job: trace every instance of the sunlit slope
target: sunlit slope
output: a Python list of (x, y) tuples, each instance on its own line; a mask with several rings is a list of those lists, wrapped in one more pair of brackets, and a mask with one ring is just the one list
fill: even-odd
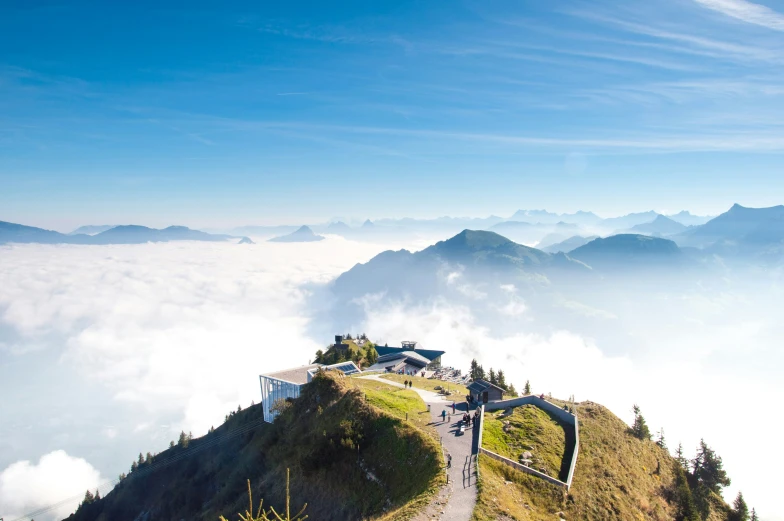
[[(295, 506), (308, 502), (307, 512), (311, 519), (376, 519), (427, 495), (440, 479), (441, 456), (437, 442), (413, 425), (391, 415), (366, 401), (361, 391), (333, 374), (317, 375), (298, 400), (291, 402), (273, 425), (259, 424), (238, 437), (225, 435), (259, 423), (262, 408), (257, 405), (234, 415), (215, 432), (191, 441), (188, 448), (174, 447), (154, 457), (152, 471), (144, 472), (145, 466), (134, 472), (104, 498), (79, 510), (68, 521), (117, 521), (143, 519), (149, 521), (179, 519), (214, 521), (221, 514), (231, 516), (247, 507), (246, 479), (251, 479), (254, 498), (264, 498), (265, 505), (279, 507), (284, 504), (286, 468), (291, 468), (292, 499)], [(186, 451), (196, 451), (189, 456), (176, 459)], [(213, 445), (214, 440), (222, 436), (226, 440)], [(212, 445), (203, 450), (194, 450), (206, 445)]]
[[(627, 425), (603, 406), (589, 402), (583, 402), (576, 407), (580, 430), (580, 444), (576, 470), (571, 488), (568, 493), (537, 478), (524, 474), (496, 461), (480, 457), (480, 472), (481, 476), (479, 501), (475, 516), (476, 521), (503, 519), (532, 520), (554, 520), (561, 511), (565, 519), (586, 521), (677, 520), (678, 507), (674, 499), (675, 479), (674, 471), (675, 461), (667, 451), (651, 441), (638, 439), (631, 435)], [(521, 416), (515, 420), (520, 428), (532, 432), (544, 433), (544, 440), (537, 446), (522, 435), (516, 437), (516, 443), (535, 447), (532, 453), (540, 452), (545, 462), (557, 454), (562, 440), (553, 427), (553, 420), (547, 415), (517, 413)], [(720, 521), (726, 514), (726, 506), (717, 496), (710, 521)]]

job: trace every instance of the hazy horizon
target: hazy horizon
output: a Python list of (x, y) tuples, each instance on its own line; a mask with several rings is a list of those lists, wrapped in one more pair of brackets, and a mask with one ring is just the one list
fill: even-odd
[[(673, 209), (637, 208), (619, 213), (611, 213), (593, 210), (587, 207), (559, 211), (544, 207), (516, 208), (507, 212), (500, 211), (488, 214), (470, 213), (465, 212), (451, 215), (445, 214), (410, 215), (406, 214), (382, 214), (332, 215), (328, 217), (318, 217), (308, 220), (301, 218), (240, 221), (239, 220), (227, 221), (223, 224), (211, 220), (202, 225), (195, 225), (190, 222), (168, 221), (143, 216), (129, 217), (127, 221), (91, 219), (76, 221), (73, 217), (66, 220), (28, 221), (24, 222), (2, 217), (1, 221), (53, 230), (62, 233), (69, 233), (83, 226), (98, 226), (139, 225), (154, 228), (164, 228), (170, 226), (186, 226), (193, 229), (226, 231), (236, 228), (258, 226), (262, 227), (316, 225), (322, 225), (338, 222), (344, 222), (352, 226), (360, 226), (365, 220), (376, 221), (409, 219), (424, 220), (435, 220), (443, 218), (460, 219), (486, 219), (494, 216), (509, 221), (518, 210), (542, 210), (560, 215), (565, 214), (573, 214), (580, 211), (593, 213), (599, 217), (605, 219), (652, 211), (662, 215), (674, 215), (684, 210), (695, 216), (704, 217), (714, 217), (725, 212), (735, 203), (752, 208), (752, 206), (736, 202), (710, 213), (700, 213), (687, 208)], [(65, 224), (72, 221), (73, 225)], [(200, 222), (197, 218), (195, 222)]]
[[(0, 221), (67, 233), (88, 225), (182, 226), (222, 234), (244, 226), (315, 226), (312, 242), (267, 242), (286, 230), (260, 230), (249, 242), (186, 231), (113, 230), (102, 237), (70, 237), (13, 226), (0, 226), (0, 455), (0, 514), (8, 518), (46, 506), (124, 473), (140, 452), (164, 450), (181, 430), (204, 434), (230, 411), (260, 399), (258, 374), (310, 361), (337, 333), (360, 332), (390, 345), (409, 338), (446, 352), (444, 363), (466, 369), (472, 358), (505, 371), (518, 389), (530, 378), (534, 390), (601, 402), (626, 422), (638, 402), (653, 429), (665, 428), (672, 451), (681, 440), (690, 456), (701, 436), (721, 455), (732, 481), (726, 500), (741, 490), (765, 521), (784, 521), (774, 476), (784, 459), (751, 427), (765, 419), (776, 430), (775, 404), (784, 399), (781, 303), (784, 298), (784, 206), (784, 179), (784, 0), (661, 0), (652, 3), (608, 0), (420, 2), (416, 0), (256, 2), (131, 2), (12, 0), (0, 4)], [(486, 221), (475, 227), (499, 233), (466, 234), (448, 242), (465, 227), (462, 222), (358, 227), (364, 220), (512, 217), (518, 210), (543, 210), (561, 215), (586, 210), (606, 219), (644, 212), (722, 217), (704, 225), (705, 220), (587, 219), (527, 226)], [(67, 505), (36, 520), (56, 521), (74, 510)], [(343, 231), (323, 226), (339, 219), (357, 228)]]

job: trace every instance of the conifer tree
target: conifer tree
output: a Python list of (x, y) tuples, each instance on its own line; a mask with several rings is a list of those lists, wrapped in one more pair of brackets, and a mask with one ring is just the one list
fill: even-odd
[(153, 459), (153, 457), (151, 453), (149, 452), (147, 452), (145, 462), (147, 464), (151, 464)]
[(178, 440), (178, 446), (185, 448), (188, 446), (188, 437), (182, 430)]
[(693, 474), (697, 481), (705, 485), (711, 491), (721, 495), (721, 488), (731, 485), (731, 481), (723, 467), (722, 458), (701, 439), (698, 449), (696, 457), (692, 460)]
[(682, 443), (679, 443), (678, 447), (676, 450), (676, 460), (681, 467), (685, 471), (689, 471), (689, 462), (684, 455), (683, 450)]
[(94, 497), (94, 501), (97, 501), (101, 499), (100, 493), (98, 488), (96, 491)]
[(171, 441), (170, 442), (169, 448), (173, 448), (175, 446), (175, 442), (173, 440)]
[(497, 385), (497, 378), (495, 373), (493, 369), (491, 368), (490, 367), (489, 374), (489, 382), (492, 384)]
[(508, 391), (508, 392), (511, 396), (516, 397), (518, 396), (518, 394), (513, 384), (509, 384)]
[(708, 487), (704, 483), (697, 481), (692, 488), (692, 495), (694, 499), (694, 502), (702, 520), (707, 520), (711, 513), (712, 505), (712, 498), (711, 500), (712, 493)]
[(660, 447), (664, 449), (667, 449), (667, 447), (664, 435), (664, 430), (665, 429), (661, 428), (658, 433), (656, 444)]
[(136, 461), (133, 461), (131, 467), (131, 473), (132, 473), (138, 469), (138, 465)]
[(499, 387), (503, 389), (508, 391), (507, 386), (505, 379), (505, 376), (503, 372), (503, 370), (499, 370), (496, 376), (498, 388)]
[(95, 498), (90, 490), (87, 490), (84, 497), (82, 504), (83, 505), (88, 505), (93, 503)]
[(695, 504), (685, 471), (679, 464), (676, 464), (674, 469), (675, 477), (675, 499), (677, 508), (676, 517), (676, 521), (702, 521), (699, 512)]
[(479, 365), (476, 359), (472, 359), (471, 363), (470, 364), (470, 372), (469, 372), (471, 380), (475, 380), (479, 379), (478, 376), (478, 369)]
[(524, 391), (524, 395), (526, 395), (526, 396), (531, 394), (531, 387), (529, 379), (528, 381), (527, 379), (525, 384)]
[(138, 466), (141, 467), (145, 462), (143, 454), (140, 451), (138, 459)]
[(749, 521), (749, 512), (748, 507), (743, 497), (742, 492), (738, 492), (736, 498), (733, 503), (733, 507), (728, 518), (728, 521)]
[(750, 521), (759, 521), (759, 519), (754, 508), (752, 508), (751, 514)]
[(639, 406), (635, 405), (633, 406), (634, 418), (634, 422), (631, 429), (632, 434), (639, 439), (644, 440), (650, 440), (652, 436), (643, 416), (642, 415)]

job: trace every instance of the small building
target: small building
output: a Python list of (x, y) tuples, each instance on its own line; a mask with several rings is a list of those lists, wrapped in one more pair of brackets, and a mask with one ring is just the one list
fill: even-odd
[(318, 370), (338, 370), (347, 375), (359, 373), (360, 369), (353, 362), (349, 361), (327, 366), (320, 364), (314, 364), (260, 375), (260, 381), (262, 400), (263, 417), (266, 422), (272, 423), (277, 414), (272, 408), (275, 403), (281, 400), (298, 398), (303, 386), (310, 382)]
[(505, 392), (503, 389), (485, 380), (475, 380), (468, 385), (467, 388), (469, 392), (469, 400), (473, 403), (489, 403), (487, 402), (502, 400)]
[(347, 351), (349, 347), (349, 345), (345, 343), (343, 343), (343, 336), (339, 335), (335, 335), (335, 339), (334, 348), (338, 351)]

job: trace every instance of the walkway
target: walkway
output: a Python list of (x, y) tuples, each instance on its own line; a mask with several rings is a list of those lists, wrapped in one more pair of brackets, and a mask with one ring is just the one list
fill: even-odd
[[(448, 472), (449, 480), (452, 491), (448, 502), (443, 508), (442, 519), (453, 521), (470, 521), (476, 502), (477, 491), (476, 486), (476, 457), (478, 450), (478, 422), (475, 428), (468, 428), (463, 435), (459, 435), (459, 420), (467, 409), (467, 402), (456, 403), (456, 413), (451, 415), (451, 420), (442, 421), (441, 412), (446, 410), (448, 414), (452, 411), (452, 400), (447, 401), (443, 396), (433, 392), (412, 387), (431, 408), (431, 421), (441, 438), (445, 453), (452, 455), (452, 466)], [(405, 388), (403, 384), (382, 378), (378, 375), (369, 375), (362, 377), (377, 380), (396, 387)]]

